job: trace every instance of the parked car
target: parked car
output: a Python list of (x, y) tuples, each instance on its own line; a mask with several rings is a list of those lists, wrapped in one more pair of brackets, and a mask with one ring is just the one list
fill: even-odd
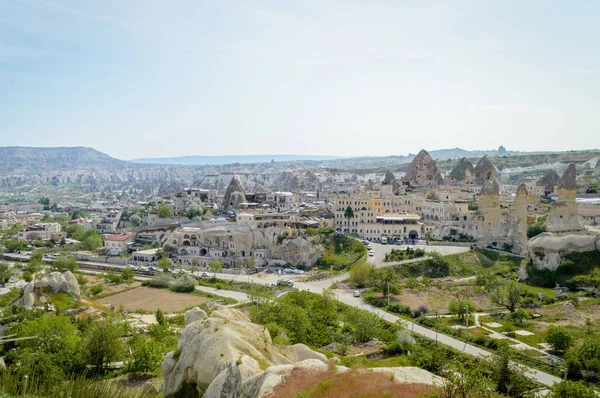
[(356, 290), (355, 292), (354, 290), (353, 296), (356, 297), (360, 297), (360, 291)]
[(374, 253), (375, 252), (371, 251), (368, 253), (369, 257), (373, 257), (374, 255)]

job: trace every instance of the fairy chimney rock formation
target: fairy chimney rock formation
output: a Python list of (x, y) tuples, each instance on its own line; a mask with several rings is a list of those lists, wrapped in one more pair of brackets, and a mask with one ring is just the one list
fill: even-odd
[(492, 180), (498, 178), (498, 171), (496, 168), (486, 156), (483, 156), (479, 161), (475, 167), (475, 175), (476, 179), (479, 184), (483, 184), (487, 181)]
[(463, 157), (450, 173), (450, 179), (455, 182), (467, 184), (471, 184), (475, 182), (475, 170), (471, 162), (470, 162), (465, 158)]
[(411, 181), (418, 185), (430, 186), (441, 185), (443, 182), (443, 178), (434, 160), (426, 150), (421, 150), (413, 160), (405, 176), (406, 179)]
[(555, 186), (557, 186), (560, 180), (559, 176), (554, 169), (550, 169), (545, 176), (541, 178), (539, 182), (544, 186), (545, 194), (548, 195), (554, 192)]
[(226, 211), (238, 208), (240, 203), (246, 202), (245, 194), (244, 190), (238, 178), (235, 175), (231, 180), (229, 185), (225, 193), (223, 201), (223, 210)]
[(560, 234), (581, 233), (585, 233), (585, 227), (578, 213), (576, 201), (577, 182), (576, 169), (574, 164), (570, 164), (558, 184), (558, 199), (555, 207), (552, 209), (547, 218), (547, 231)]

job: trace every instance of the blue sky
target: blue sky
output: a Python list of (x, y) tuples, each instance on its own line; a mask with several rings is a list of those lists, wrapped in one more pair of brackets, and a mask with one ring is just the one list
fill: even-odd
[(122, 159), (162, 156), (289, 153), (351, 156), (404, 154), (420, 150), (445, 148), (488, 149), (502, 145), (514, 150), (559, 150), (600, 148), (600, 2), (594, 1), (309, 1), (180, 1), (130, 0), (74, 1), (0, 0), (0, 145), (49, 146), (89, 146)]

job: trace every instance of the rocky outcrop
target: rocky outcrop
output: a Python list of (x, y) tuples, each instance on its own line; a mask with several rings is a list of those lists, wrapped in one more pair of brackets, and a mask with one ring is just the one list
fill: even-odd
[(545, 232), (529, 240), (527, 257), (530, 261), (534, 268), (539, 270), (544, 269), (555, 271), (560, 265), (568, 253), (575, 252), (590, 252), (596, 250), (600, 250), (600, 235), (595, 236), (584, 234), (578, 235), (572, 234), (561, 236), (557, 236), (553, 233)]
[(435, 185), (441, 185), (443, 182), (443, 178), (435, 162), (428, 152), (422, 149), (413, 160), (404, 178), (418, 185), (428, 186)]
[(498, 181), (495, 179), (491, 179), (493, 180), (486, 181), (482, 188), (480, 192), (480, 196), (498, 196), (500, 192), (500, 187)]
[(393, 173), (389, 170), (385, 173), (385, 174), (382, 184), (386, 185), (390, 185), (394, 183), (396, 180), (396, 178)]
[(226, 211), (238, 208), (240, 203), (246, 202), (245, 194), (244, 190), (238, 178), (235, 175), (231, 180), (227, 189), (224, 196), (223, 203), (223, 210)]
[(487, 181), (499, 178), (498, 177), (498, 171), (496, 168), (486, 156), (485, 156), (480, 159), (475, 168), (475, 177), (478, 184), (483, 184)]
[(558, 185), (560, 178), (556, 171), (553, 169), (551, 169), (539, 180), (540, 184), (544, 186), (545, 194), (548, 195), (554, 192), (554, 189), (556, 185)]
[(555, 206), (550, 212), (546, 221), (547, 227), (547, 231), (559, 234), (584, 233), (585, 227), (578, 213), (576, 200), (577, 182), (575, 164), (570, 164), (560, 180), (558, 186), (558, 199)]
[(316, 262), (323, 254), (322, 250), (306, 239), (298, 237), (293, 239), (285, 239), (278, 245), (271, 246), (270, 253), (270, 257), (290, 264), (301, 264), (310, 267), (314, 266)]
[(450, 173), (450, 178), (453, 182), (458, 183), (463, 183), (470, 184), (475, 181), (475, 170), (471, 162), (470, 162), (465, 158), (463, 157)]
[(599, 159), (595, 166), (595, 174), (596, 178), (600, 179), (600, 159)]
[(190, 310), (187, 311), (184, 315), (184, 325), (187, 326), (193, 322), (205, 319), (207, 315), (205, 311), (197, 307), (195, 307)]
[(27, 308), (32, 308), (36, 302), (41, 301), (44, 299), (42, 292), (48, 289), (53, 293), (63, 293), (72, 295), (79, 300), (80, 296), (80, 288), (76, 278), (69, 270), (63, 273), (57, 272), (53, 272), (36, 281), (27, 283), (24, 287), (24, 293), (19, 304)]
[(235, 391), (244, 392), (243, 385), (252, 378), (258, 375), (271, 366), (288, 365), (310, 359), (326, 364), (327, 360), (325, 356), (315, 352), (303, 345), (295, 345), (286, 347), (273, 344), (266, 328), (251, 322), (245, 314), (238, 310), (227, 308), (222, 308), (212, 313), (209, 317), (192, 322), (183, 329), (177, 351), (167, 354), (162, 366), (163, 378), (163, 393), (165, 397), (171, 396), (187, 385), (194, 385), (207, 391), (206, 397), (235, 397)]

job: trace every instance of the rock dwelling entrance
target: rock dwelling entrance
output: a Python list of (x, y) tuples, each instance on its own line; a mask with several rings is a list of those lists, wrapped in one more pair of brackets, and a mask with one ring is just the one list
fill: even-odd
[(411, 230), (409, 233), (409, 239), (418, 239), (419, 237), (418, 232), (414, 230)]

